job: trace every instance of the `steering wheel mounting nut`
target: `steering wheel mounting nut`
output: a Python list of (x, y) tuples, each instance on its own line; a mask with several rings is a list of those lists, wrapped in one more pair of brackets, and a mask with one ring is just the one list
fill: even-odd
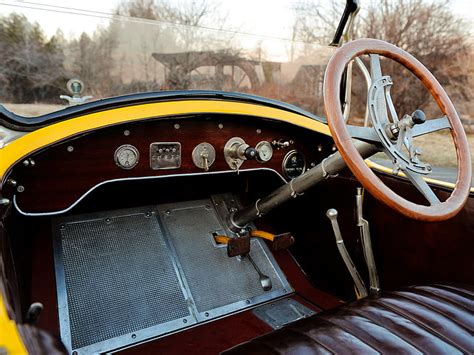
[(396, 123), (392, 123), (394, 124), (388, 124), (386, 127), (386, 132), (388, 136), (391, 140), (396, 140), (399, 134), (400, 130), (400, 129)]

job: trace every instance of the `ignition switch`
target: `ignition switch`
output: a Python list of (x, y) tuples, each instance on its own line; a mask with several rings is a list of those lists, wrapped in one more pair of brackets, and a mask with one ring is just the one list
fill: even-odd
[(242, 164), (245, 160), (250, 160), (257, 159), (258, 155), (258, 151), (253, 147), (247, 144), (242, 138), (238, 137), (232, 137), (226, 144), (224, 148), (224, 155), (227, 163), (231, 169), (235, 170), (239, 169)]

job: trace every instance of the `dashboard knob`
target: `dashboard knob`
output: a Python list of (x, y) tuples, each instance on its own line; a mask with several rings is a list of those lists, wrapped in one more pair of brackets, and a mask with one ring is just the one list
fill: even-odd
[(258, 153), (256, 149), (252, 147), (247, 147), (244, 152), (244, 155), (247, 160), (257, 159), (256, 158)]

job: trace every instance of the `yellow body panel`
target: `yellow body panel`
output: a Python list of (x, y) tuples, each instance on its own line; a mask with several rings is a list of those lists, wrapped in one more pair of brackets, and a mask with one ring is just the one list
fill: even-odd
[(6, 354), (14, 354), (16, 355), (27, 354), (27, 351), (19, 334), (15, 322), (9, 318), (6, 309), (2, 295), (0, 293), (0, 353), (3, 353), (3, 350), (6, 350)]

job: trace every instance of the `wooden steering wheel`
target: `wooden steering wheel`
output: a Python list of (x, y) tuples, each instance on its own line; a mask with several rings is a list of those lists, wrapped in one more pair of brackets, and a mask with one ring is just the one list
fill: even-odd
[[(450, 99), (440, 84), (427, 68), (413, 56), (396, 46), (380, 40), (370, 39), (358, 39), (345, 44), (335, 52), (326, 69), (324, 83), (324, 101), (328, 124), (336, 145), (345, 162), (362, 185), (376, 198), (394, 209), (411, 218), (424, 221), (443, 221), (457, 214), (465, 204), (470, 193), (472, 171), (470, 154), (466, 135), (457, 113)], [(431, 172), (431, 167), (419, 160), (420, 151), (413, 146), (412, 138), (449, 127), (456, 149), (458, 168), (457, 180), (453, 191), (446, 201), (441, 202), (423, 178)], [(398, 117), (390, 95), (391, 77), (382, 75), (379, 55), (389, 58), (401, 64), (419, 78), (435, 100), (445, 117), (425, 121), (424, 113), (418, 110), (412, 114)], [(368, 127), (361, 127), (346, 124), (342, 113), (340, 99), (340, 83), (346, 65), (355, 58), (366, 54), (370, 54), (370, 69), (372, 81), (368, 94), (368, 108), (372, 126)], [(417, 204), (407, 200), (394, 192), (384, 184), (366, 164), (354, 145), (353, 138), (375, 144), (391, 158), (394, 163), (396, 171), (402, 171), (405, 175), (424, 196), (429, 201), (429, 206)]]

